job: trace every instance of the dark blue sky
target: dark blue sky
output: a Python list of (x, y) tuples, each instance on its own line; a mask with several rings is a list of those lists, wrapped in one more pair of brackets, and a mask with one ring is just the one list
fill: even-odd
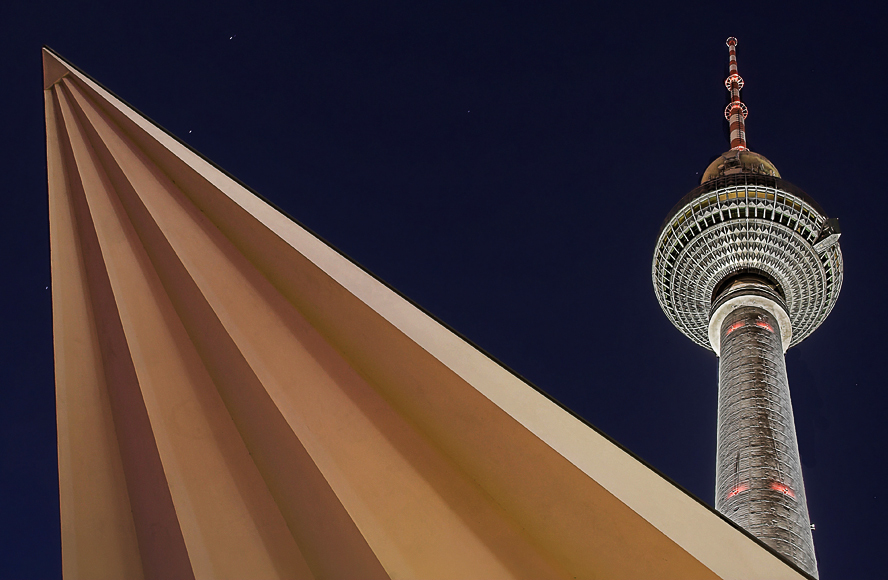
[(383, 279), (709, 504), (713, 501), (718, 360), (674, 330), (656, 303), (649, 274), (658, 227), (674, 203), (695, 186), (709, 159), (729, 148), (724, 118), (727, 36), (737, 36), (750, 148), (767, 156), (787, 179), (806, 191), (842, 223), (846, 281), (834, 312), (815, 334), (786, 355), (821, 578), (876, 578), (884, 573), (886, 461), (886, 299), (885, 187), (886, 91), (882, 40), (888, 19), (879, 3), (825, 5), (770, 3), (632, 4), (562, 3), (556, 8), (480, 1), (434, 8), (415, 3), (314, 3), (208, 2), (97, 3), (19, 2), (2, 10), (4, 194), (3, 254), (5, 270), (0, 429), (3, 444), (0, 578), (58, 578), (60, 563), (44, 134), (40, 46), (49, 46)]

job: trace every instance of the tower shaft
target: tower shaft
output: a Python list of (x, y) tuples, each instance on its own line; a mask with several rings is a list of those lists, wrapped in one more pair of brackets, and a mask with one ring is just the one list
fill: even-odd
[(716, 491), (716, 509), (813, 575), (818, 575), (804, 488), (778, 319), (766, 309), (754, 306), (741, 306), (726, 316), (721, 324), (721, 353), (719, 365), (719, 386)]

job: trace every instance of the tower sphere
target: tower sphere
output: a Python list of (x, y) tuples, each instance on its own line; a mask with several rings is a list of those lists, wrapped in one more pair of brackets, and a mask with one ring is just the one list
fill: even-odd
[(659, 304), (671, 322), (695, 343), (718, 352), (717, 339), (710, 340), (710, 317), (716, 290), (733, 276), (744, 273), (755, 273), (773, 282), (777, 292), (784, 301), (791, 325), (783, 334), (783, 350), (804, 340), (823, 322), (836, 303), (842, 285), (843, 267), (837, 220), (830, 219), (815, 201), (803, 191), (780, 177), (775, 167), (766, 158), (747, 151), (729, 151), (720, 157), (706, 170), (703, 183), (685, 196), (669, 213), (658, 236), (652, 267), (652, 279)]

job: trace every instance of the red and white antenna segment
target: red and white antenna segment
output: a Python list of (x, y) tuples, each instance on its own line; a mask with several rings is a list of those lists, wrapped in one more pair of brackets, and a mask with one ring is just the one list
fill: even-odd
[(736, 47), (739, 41), (734, 37), (729, 37), (726, 42), (729, 48), (730, 64), (730, 73), (724, 84), (731, 94), (731, 103), (725, 108), (725, 116), (729, 123), (731, 144), (732, 150), (747, 150), (746, 140), (745, 121), (748, 114), (747, 106), (740, 101), (740, 92), (744, 83), (738, 73), (736, 57)]

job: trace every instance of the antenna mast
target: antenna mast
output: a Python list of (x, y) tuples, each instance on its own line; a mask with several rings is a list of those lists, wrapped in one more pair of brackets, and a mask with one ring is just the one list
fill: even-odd
[(724, 84), (731, 94), (731, 103), (725, 108), (725, 116), (729, 123), (731, 144), (731, 150), (747, 150), (745, 123), (748, 112), (746, 105), (740, 100), (740, 91), (745, 83), (738, 73), (736, 57), (736, 47), (739, 41), (734, 37), (729, 37), (726, 42), (729, 49), (729, 58), (730, 73)]

